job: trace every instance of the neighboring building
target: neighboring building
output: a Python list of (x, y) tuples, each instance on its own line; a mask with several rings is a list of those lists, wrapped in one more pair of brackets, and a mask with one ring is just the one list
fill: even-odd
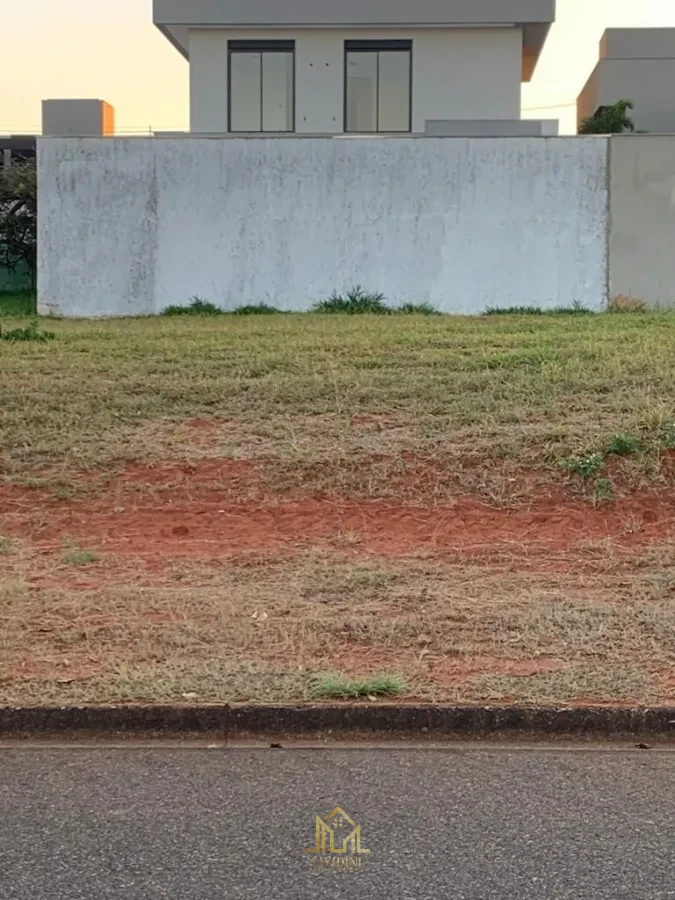
[(36, 155), (36, 135), (0, 135), (0, 167), (4, 166), (8, 166), (15, 162), (34, 159)]
[(50, 99), (42, 101), (42, 135), (51, 137), (88, 136), (100, 137), (113, 135), (115, 131), (115, 112), (113, 107), (105, 101), (97, 99), (82, 99), (69, 98), (65, 99)]
[(654, 133), (675, 133), (675, 28), (619, 28), (605, 30), (600, 46), (600, 59), (578, 99), (577, 112), (579, 125), (601, 107), (613, 104), (623, 99), (632, 101), (635, 106), (632, 116), (638, 130)]
[(469, 120), (519, 121), (521, 113), (521, 83), (531, 78), (555, 16), (555, 0), (370, 0), (175, 0), (154, 0), (154, 22), (190, 63), (192, 133), (296, 133), (313, 134), (426, 132), (426, 122)]

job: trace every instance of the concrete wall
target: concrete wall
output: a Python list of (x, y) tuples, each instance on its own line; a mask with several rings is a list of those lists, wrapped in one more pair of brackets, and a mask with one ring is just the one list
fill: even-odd
[(611, 174), (610, 295), (636, 298), (652, 306), (675, 307), (675, 136), (636, 135), (617, 137), (611, 141)]
[(302, 310), (333, 292), (358, 284), (384, 293), (390, 301), (429, 301), (445, 312), (478, 313), (487, 306), (532, 305), (549, 307), (581, 301), (598, 310), (606, 300), (607, 146), (606, 139), (522, 138), (501, 139), (387, 138), (185, 139), (40, 140), (39, 151), (39, 310), (73, 316), (127, 315), (158, 312), (171, 303), (186, 303), (197, 294), (230, 310), (244, 303), (267, 302), (280, 308)]
[(344, 129), (344, 40), (412, 39), (413, 132), (423, 133), (427, 119), (520, 119), (523, 33), (517, 28), (481, 29), (419, 29), (405, 30), (348, 30), (328, 29), (259, 31), (193, 30), (190, 34), (191, 104), (191, 132), (202, 133), (227, 133), (228, 72), (227, 40), (295, 40), (296, 133), (341, 133)]

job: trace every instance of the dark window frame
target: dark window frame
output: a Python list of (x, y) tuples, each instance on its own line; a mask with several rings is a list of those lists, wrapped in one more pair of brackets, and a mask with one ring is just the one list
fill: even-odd
[[(401, 40), (348, 40), (344, 42), (343, 116), (343, 131), (347, 134), (412, 134), (413, 107), (413, 41), (409, 39)], [(379, 131), (380, 69), (380, 52), (408, 52), (409, 58), (409, 95), (408, 128), (404, 130), (394, 131)], [(348, 130), (348, 63), (350, 53), (357, 53), (364, 52), (377, 53), (376, 92), (376, 131)]]
[[(227, 112), (228, 132), (235, 134), (292, 134), (296, 132), (296, 57), (295, 40), (228, 40), (228, 57)], [(263, 98), (264, 81), (263, 76), (264, 53), (288, 53), (292, 59), (291, 89), (292, 103), (292, 119), (291, 128), (283, 131), (263, 129), (263, 115), (264, 111)], [(260, 128), (256, 131), (232, 129), (232, 55), (260, 53)]]

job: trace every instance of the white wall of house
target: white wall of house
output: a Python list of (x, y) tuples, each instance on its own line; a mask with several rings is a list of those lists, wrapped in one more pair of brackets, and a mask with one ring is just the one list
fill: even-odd
[(196, 294), (229, 310), (246, 303), (266, 302), (285, 310), (305, 310), (319, 300), (357, 284), (384, 293), (391, 303), (428, 301), (444, 312), (479, 313), (489, 306), (532, 305), (550, 307), (581, 301), (599, 310), (607, 293), (607, 140), (603, 138), (301, 138), (40, 139), (39, 144), (39, 311), (85, 317), (157, 313), (170, 304), (186, 304)]
[(228, 79), (227, 40), (295, 40), (296, 92), (296, 133), (330, 134), (343, 132), (344, 104), (344, 44), (346, 40), (411, 39), (413, 43), (412, 104), (414, 132), (423, 133), (426, 119), (520, 119), (522, 68), (522, 30), (518, 28), (464, 28), (372, 29), (364, 30), (321, 29), (252, 31), (216, 29), (191, 30), (189, 43), (191, 82), (191, 131), (197, 133), (223, 133), (227, 131)]

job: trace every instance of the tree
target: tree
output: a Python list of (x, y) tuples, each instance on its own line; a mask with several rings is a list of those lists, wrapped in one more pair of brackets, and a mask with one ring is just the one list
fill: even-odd
[(37, 253), (37, 173), (35, 159), (16, 163), (0, 169), (0, 266), (12, 270), (22, 263), (26, 265), (30, 273), (33, 289), (36, 283)]
[(614, 104), (600, 107), (595, 114), (585, 119), (579, 130), (579, 134), (612, 134), (630, 132), (635, 132), (636, 128), (633, 120), (629, 114), (634, 108), (634, 104), (628, 100), (621, 100)]

